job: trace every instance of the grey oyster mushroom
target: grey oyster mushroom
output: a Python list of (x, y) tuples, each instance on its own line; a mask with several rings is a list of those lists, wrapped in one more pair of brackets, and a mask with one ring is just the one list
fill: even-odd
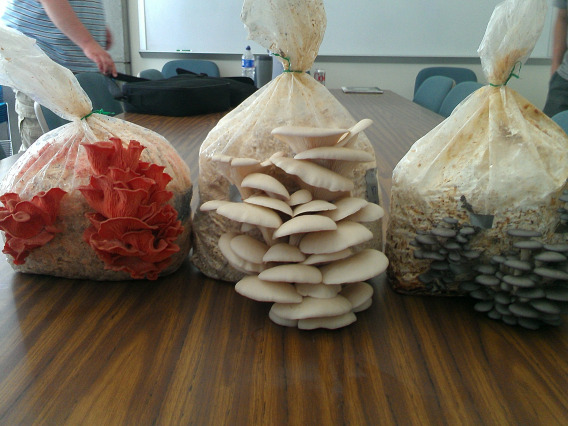
[(217, 214), (241, 223), (241, 233), (232, 232), (223, 234), (219, 240), (219, 249), (231, 266), (247, 275), (235, 284), (235, 289), (239, 294), (256, 301), (273, 303), (268, 318), (278, 325), (309, 330), (320, 328), (334, 329), (346, 326), (356, 321), (356, 314), (372, 306), (373, 286), (364, 282), (384, 272), (389, 262), (383, 252), (362, 247), (362, 244), (377, 237), (362, 223), (377, 221), (385, 214), (380, 206), (351, 195), (354, 183), (349, 170), (355, 162), (374, 161), (374, 155), (354, 148), (356, 135), (372, 123), (364, 119), (350, 129), (319, 129), (296, 127), (277, 128), (273, 132), (274, 136), (289, 143), (295, 153), (294, 159), (280, 152), (263, 161), (221, 155), (214, 158), (223, 172), (239, 192), (243, 201), (212, 200), (202, 205), (201, 210)]

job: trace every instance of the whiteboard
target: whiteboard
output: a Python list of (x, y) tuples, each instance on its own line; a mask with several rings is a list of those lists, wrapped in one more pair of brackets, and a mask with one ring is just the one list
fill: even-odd
[[(477, 49), (483, 37), (489, 19), (495, 7), (502, 0), (324, 0), (327, 19), (327, 27), (319, 54), (337, 56), (443, 57), (477, 57)], [(265, 53), (265, 49), (254, 42), (247, 40), (247, 33), (240, 19), (242, 0), (139, 0), (140, 52), (188, 52), (222, 54), (243, 53), (245, 45), (250, 45), (254, 53)], [(544, 30), (531, 56), (535, 58), (549, 58), (551, 50), (551, 32), (553, 8), (550, 4)]]

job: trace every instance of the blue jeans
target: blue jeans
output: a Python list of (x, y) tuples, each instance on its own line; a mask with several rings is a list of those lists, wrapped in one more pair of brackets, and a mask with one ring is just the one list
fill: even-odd
[(568, 109), (568, 80), (564, 79), (556, 72), (552, 76), (549, 83), (549, 89), (546, 102), (542, 112), (551, 117), (560, 112)]

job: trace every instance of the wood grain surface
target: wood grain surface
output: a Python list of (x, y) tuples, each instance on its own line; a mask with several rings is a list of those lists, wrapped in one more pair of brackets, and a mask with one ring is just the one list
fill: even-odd
[[(3, 258), (0, 262), (0, 425), (40, 424), (55, 425), (388, 425), (392, 424), (473, 425), (568, 425), (568, 351), (567, 326), (530, 331), (496, 322), (474, 312), (468, 299), (403, 296), (393, 292), (381, 276), (374, 280), (373, 307), (359, 314), (353, 325), (336, 331), (302, 331), (276, 325), (268, 319), (269, 306), (237, 295), (231, 284), (205, 278), (187, 260), (176, 273), (153, 282), (94, 282), (14, 273)], [(336, 95), (357, 119), (369, 117), (376, 123), (366, 132), (376, 147), (383, 190), (389, 194), (391, 170), (414, 141), (439, 123), (442, 118), (389, 91), (382, 95)], [(177, 118), (125, 114), (126, 119), (148, 126), (167, 137), (190, 164), (195, 183), (199, 145), (221, 115)]]

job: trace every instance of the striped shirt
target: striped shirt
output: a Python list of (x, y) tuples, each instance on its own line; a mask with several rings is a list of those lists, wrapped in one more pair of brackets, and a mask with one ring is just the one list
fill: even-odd
[[(98, 71), (97, 65), (85, 56), (81, 48), (74, 43), (55, 26), (47, 15), (39, 0), (7, 0), (6, 9), (1, 19), (7, 26), (18, 30), (29, 37), (36, 39), (38, 45), (51, 59), (74, 72)], [(104, 47), (106, 43), (106, 23), (102, 0), (68, 0), (79, 19), (99, 44)]]

